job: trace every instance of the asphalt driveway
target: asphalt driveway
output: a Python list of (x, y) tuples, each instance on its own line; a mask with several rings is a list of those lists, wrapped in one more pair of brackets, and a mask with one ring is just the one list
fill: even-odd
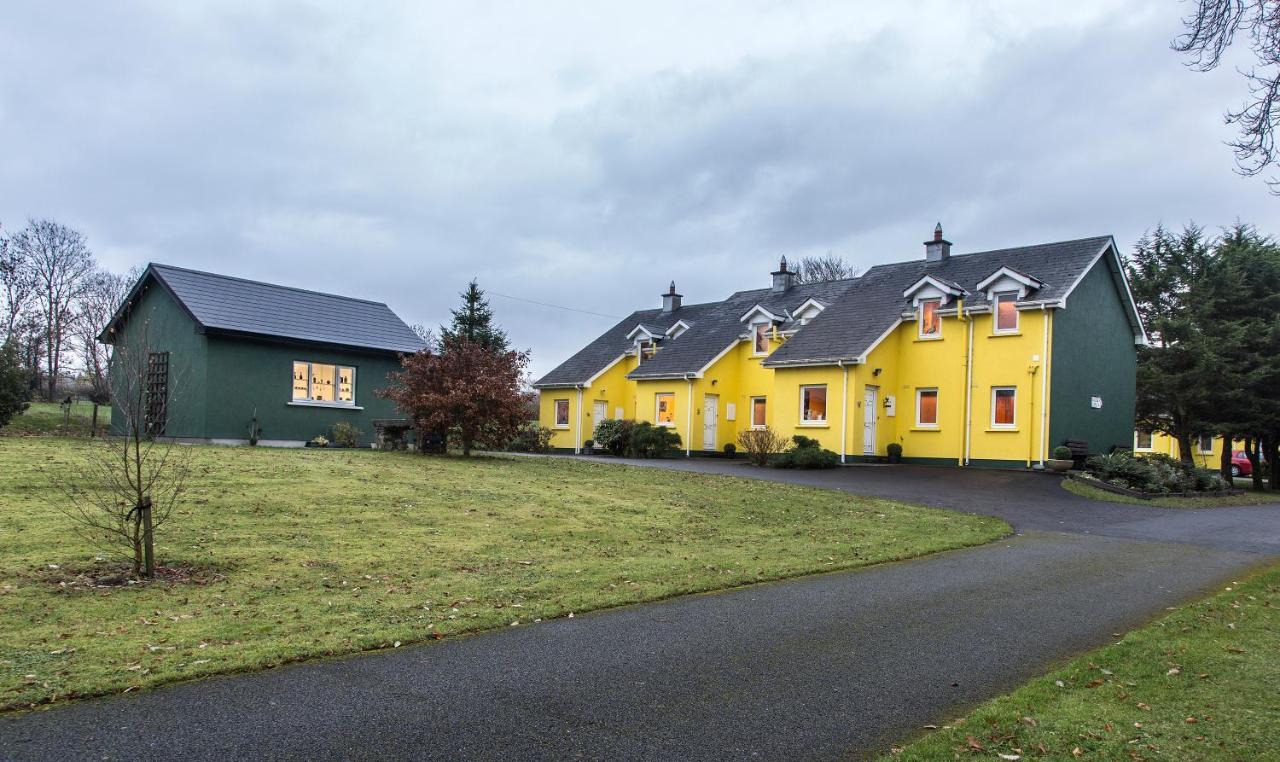
[(774, 478), (1003, 516), (1019, 531), (1007, 541), (859, 571), (836, 573), (618, 609), (395, 651), (312, 663), (0, 718), (0, 759), (167, 759), (644, 758), (827, 758), (870, 755), (987, 697), (1004, 691), (1071, 655), (1103, 644), (1171, 606), (1207, 592), (1280, 554), (1280, 506), (1184, 512), (1077, 499), (1047, 475), (908, 467), (858, 467), (829, 472), (759, 471), (731, 463), (694, 460), (643, 465)]

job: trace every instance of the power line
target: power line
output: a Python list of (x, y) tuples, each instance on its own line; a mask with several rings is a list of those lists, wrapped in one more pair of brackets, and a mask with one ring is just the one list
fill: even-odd
[(546, 307), (615, 319), (621, 319), (622, 316), (608, 314), (596, 312), (539, 301), (521, 297), (513, 296), (487, 290), (487, 294)]

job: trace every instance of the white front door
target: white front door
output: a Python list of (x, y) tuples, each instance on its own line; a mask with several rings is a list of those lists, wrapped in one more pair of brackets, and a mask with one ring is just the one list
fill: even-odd
[(704, 399), (703, 422), (704, 420), (703, 450), (715, 451), (717, 447), (718, 403), (718, 395), (706, 395)]
[(864, 403), (864, 454), (871, 455), (876, 454), (876, 435), (875, 431), (878, 415), (878, 388), (869, 386), (865, 388)]
[(591, 422), (592, 430), (590, 439), (594, 437), (595, 428), (599, 423), (607, 418), (608, 405), (607, 401), (597, 400), (593, 402), (593, 409)]

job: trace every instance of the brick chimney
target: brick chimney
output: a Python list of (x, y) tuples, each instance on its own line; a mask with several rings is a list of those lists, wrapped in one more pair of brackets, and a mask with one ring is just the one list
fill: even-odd
[(681, 304), (682, 295), (676, 292), (674, 281), (671, 281), (668, 292), (662, 294), (662, 313), (669, 313), (679, 309)]
[(926, 249), (926, 262), (938, 262), (945, 261), (950, 255), (951, 242), (944, 239), (940, 221), (936, 226), (931, 240), (924, 242)]
[(787, 263), (784, 255), (781, 259), (779, 269), (772, 273), (772, 291), (779, 293), (789, 291), (795, 284), (795, 273), (788, 271)]

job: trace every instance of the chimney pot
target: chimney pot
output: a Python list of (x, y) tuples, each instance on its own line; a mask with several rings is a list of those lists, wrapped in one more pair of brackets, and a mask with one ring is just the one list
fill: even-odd
[(940, 221), (935, 227), (932, 239), (924, 242), (926, 249), (926, 262), (939, 262), (947, 260), (950, 254), (951, 242), (944, 239), (943, 234), (942, 227)]
[(679, 309), (681, 305), (682, 295), (677, 293), (675, 288), (674, 279), (670, 284), (668, 292), (662, 294), (662, 313), (669, 313)]
[(780, 260), (779, 269), (771, 274), (773, 279), (772, 284), (772, 291), (779, 293), (789, 291), (795, 284), (795, 273), (788, 271), (785, 255)]

